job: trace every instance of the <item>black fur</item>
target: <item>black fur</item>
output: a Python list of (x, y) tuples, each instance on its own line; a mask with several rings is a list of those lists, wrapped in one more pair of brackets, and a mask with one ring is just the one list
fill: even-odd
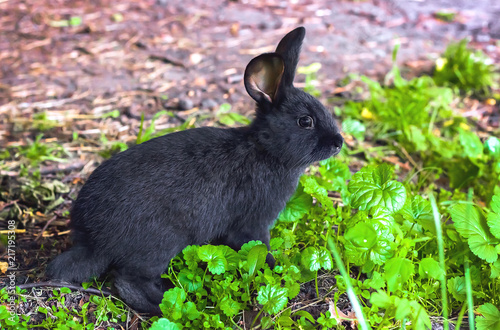
[[(269, 229), (296, 188), (300, 176), (309, 164), (339, 153), (343, 140), (330, 113), (313, 97), (293, 87), (292, 83), (305, 30), (300, 27), (287, 35), (281, 42), (277, 53), (263, 54), (248, 65), (245, 77), (247, 89), (257, 102), (256, 119), (247, 127), (225, 129), (205, 127), (169, 134), (132, 147), (106, 161), (94, 171), (82, 189), (73, 207), (71, 222), (74, 247), (53, 260), (46, 271), (51, 278), (72, 282), (81, 282), (110, 270), (115, 272), (115, 284), (121, 297), (137, 311), (158, 313), (163, 291), (160, 275), (165, 271), (170, 260), (189, 244), (201, 244), (211, 241), (237, 249), (250, 240), (260, 240), (269, 245)], [(298, 118), (308, 116), (313, 117), (314, 127), (299, 127)]]

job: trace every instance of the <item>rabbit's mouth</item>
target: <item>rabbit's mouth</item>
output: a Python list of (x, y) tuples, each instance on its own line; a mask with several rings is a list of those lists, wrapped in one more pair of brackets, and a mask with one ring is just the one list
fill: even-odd
[(344, 140), (342, 136), (338, 133), (333, 136), (334, 137), (330, 136), (326, 137), (320, 139), (317, 146), (313, 152), (312, 151), (313, 156), (320, 158), (317, 160), (323, 160), (339, 154), (342, 148)]

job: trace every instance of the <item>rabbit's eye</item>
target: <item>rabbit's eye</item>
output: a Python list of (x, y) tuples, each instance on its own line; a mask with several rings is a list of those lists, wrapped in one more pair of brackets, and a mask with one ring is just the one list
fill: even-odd
[(307, 128), (312, 128), (314, 123), (312, 118), (309, 116), (305, 116), (298, 118), (297, 122), (300, 127)]

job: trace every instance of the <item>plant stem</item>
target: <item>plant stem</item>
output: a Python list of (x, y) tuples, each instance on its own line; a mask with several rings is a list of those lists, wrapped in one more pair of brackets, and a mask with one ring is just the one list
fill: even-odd
[(255, 323), (261, 314), (263, 312), (264, 308), (262, 308), (255, 317), (251, 324), (250, 329), (254, 329), (253, 328), (255, 324)]

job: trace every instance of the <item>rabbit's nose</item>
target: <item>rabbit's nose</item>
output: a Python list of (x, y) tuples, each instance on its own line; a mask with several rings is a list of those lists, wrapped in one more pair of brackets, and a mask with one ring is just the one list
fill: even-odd
[(337, 152), (339, 152), (343, 144), (344, 140), (341, 134), (336, 134), (334, 137), (334, 145), (336, 149)]

